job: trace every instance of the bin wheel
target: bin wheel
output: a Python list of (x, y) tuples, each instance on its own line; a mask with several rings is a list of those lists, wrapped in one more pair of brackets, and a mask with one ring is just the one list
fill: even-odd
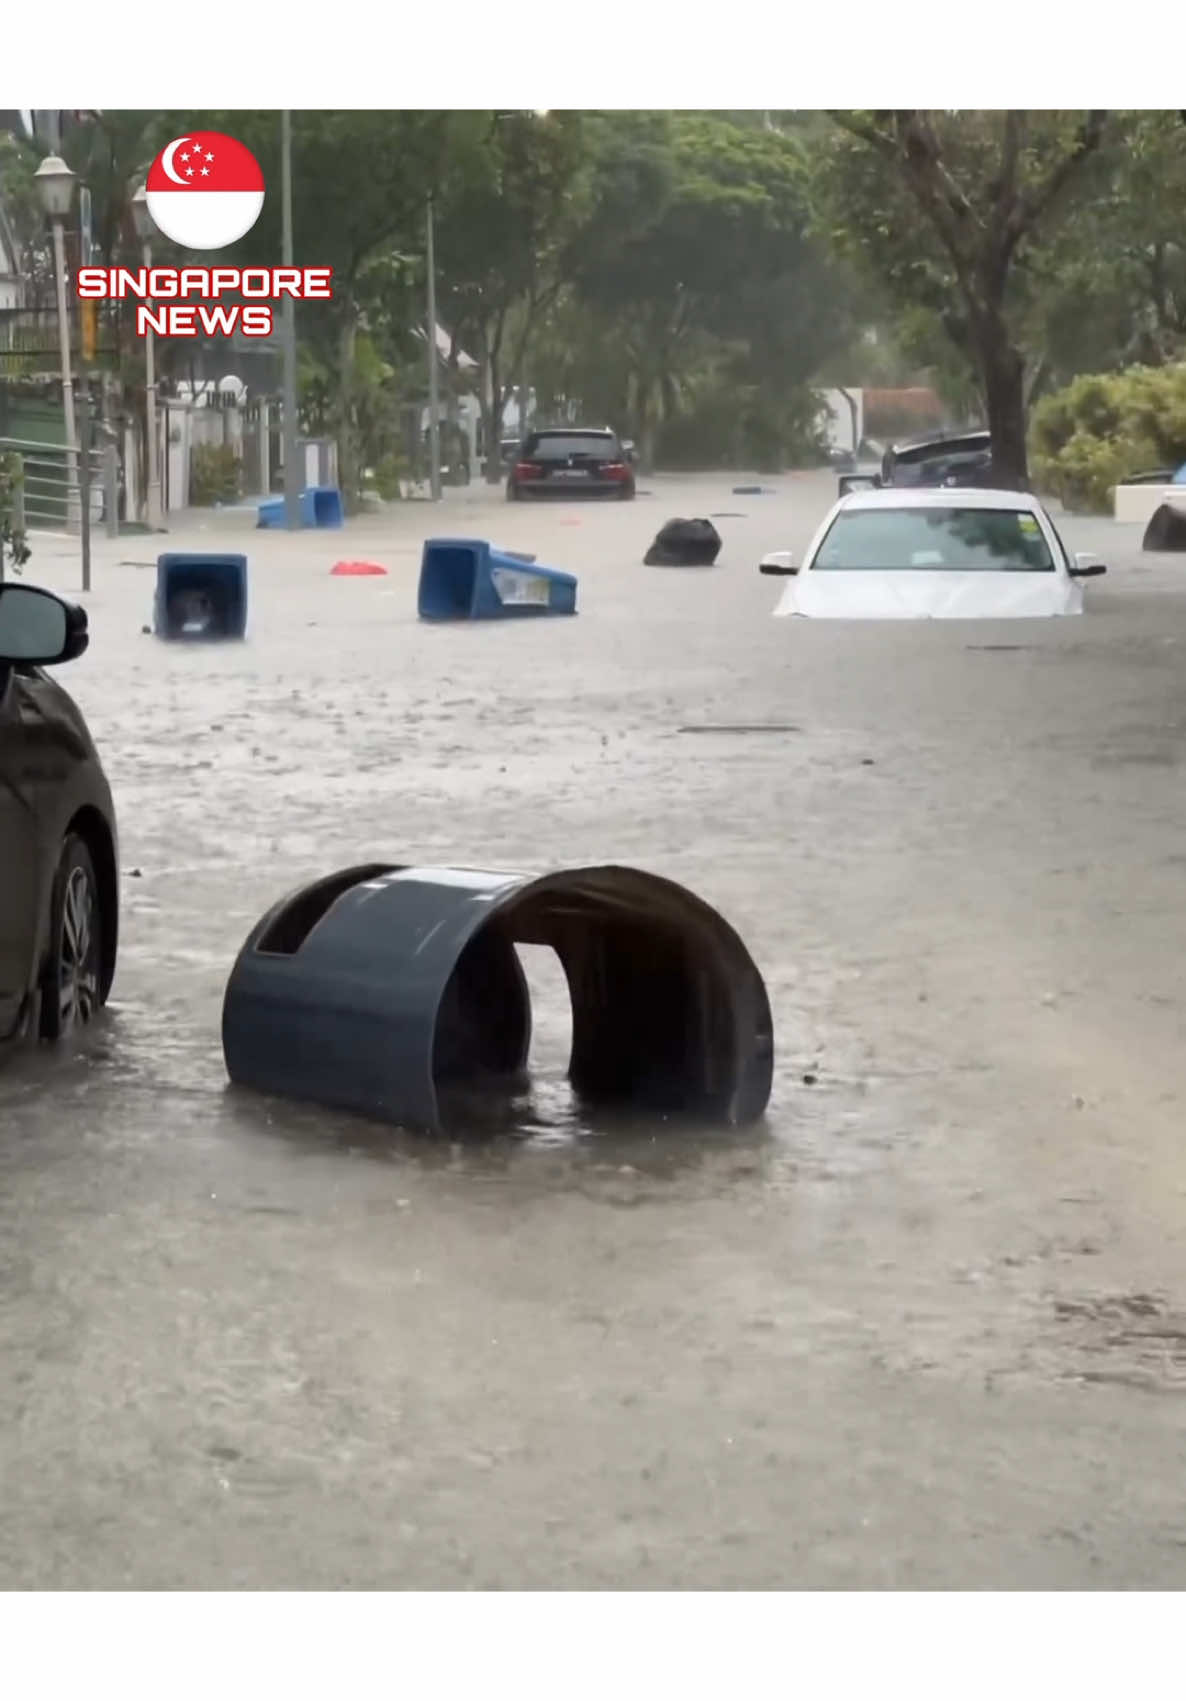
[(52, 886), (48, 951), (40, 988), (40, 1032), (43, 1039), (55, 1041), (88, 1024), (101, 1007), (100, 975), (103, 920), (100, 895), (93, 861), (84, 840), (72, 833), (65, 840)]

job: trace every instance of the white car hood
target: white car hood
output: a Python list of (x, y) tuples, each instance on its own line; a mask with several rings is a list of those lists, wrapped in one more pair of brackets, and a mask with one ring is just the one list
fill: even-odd
[(820, 619), (909, 619), (1030, 618), (1083, 613), (1082, 586), (1060, 571), (1043, 572), (824, 570), (808, 570), (787, 584), (775, 612), (777, 616), (798, 615)]

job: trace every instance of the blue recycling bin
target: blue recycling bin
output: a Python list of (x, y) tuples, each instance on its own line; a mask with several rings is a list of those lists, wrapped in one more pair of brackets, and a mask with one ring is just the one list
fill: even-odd
[(246, 635), (248, 586), (247, 557), (241, 554), (205, 554), (169, 552), (158, 556), (154, 609), (154, 632), (159, 638), (183, 641), (241, 639)]
[(576, 615), (577, 578), (573, 575), (536, 564), (520, 555), (496, 549), (484, 540), (440, 538), (424, 541), (418, 593), (418, 612), (421, 619), (443, 621), (511, 618), (547, 615)]
[[(336, 487), (316, 486), (301, 491), (299, 500), (300, 522), (303, 527), (326, 529), (341, 528), (344, 523), (344, 512), (340, 490)], [(257, 527), (283, 529), (286, 524), (285, 498), (276, 497), (259, 504)]]

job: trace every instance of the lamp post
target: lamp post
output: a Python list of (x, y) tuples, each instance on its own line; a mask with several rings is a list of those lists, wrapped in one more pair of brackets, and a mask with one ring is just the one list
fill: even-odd
[[(297, 530), (301, 525), (300, 497), (302, 486), (301, 470), (298, 466), (297, 363), (295, 300), (289, 292), (282, 303), (284, 489), (286, 529)], [(282, 262), (287, 268), (293, 265), (292, 166), (292, 123), (290, 110), (281, 110), (282, 193)]]
[(72, 530), (79, 520), (78, 492), (79, 484), (78, 443), (71, 366), (69, 318), (67, 305), (64, 224), (71, 210), (77, 177), (61, 157), (51, 154), (43, 160), (33, 177), (42, 207), (51, 223), (54, 249), (67, 458), (67, 526)]
[[(149, 530), (156, 531), (162, 528), (161, 493), (157, 423), (157, 400), (155, 374), (155, 336), (150, 324), (145, 335), (147, 472), (146, 519)], [(148, 207), (146, 187), (142, 185), (132, 198), (132, 210), (136, 233), (141, 243), (143, 260), (146, 270), (150, 270), (152, 263), (151, 238), (155, 227)]]

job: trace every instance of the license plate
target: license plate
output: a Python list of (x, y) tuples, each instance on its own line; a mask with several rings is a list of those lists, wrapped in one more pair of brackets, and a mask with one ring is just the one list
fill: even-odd
[(578, 470), (564, 470), (556, 472), (552, 475), (554, 479), (566, 481), (577, 481), (585, 479), (590, 476), (586, 471)]

